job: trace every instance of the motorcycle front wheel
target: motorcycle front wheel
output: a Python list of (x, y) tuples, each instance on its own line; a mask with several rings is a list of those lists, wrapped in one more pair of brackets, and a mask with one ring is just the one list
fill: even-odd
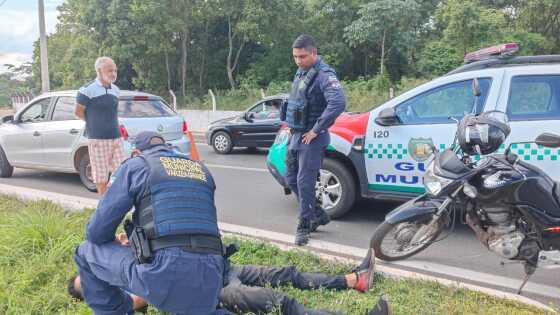
[(431, 225), (429, 224), (431, 220), (424, 220), (420, 221), (406, 221), (394, 224), (384, 221), (375, 231), (370, 242), (371, 247), (374, 249), (376, 257), (385, 261), (395, 261), (404, 259), (412, 256), (420, 252), (430, 246), (434, 240), (438, 237), (443, 229), (443, 225), (441, 221)]

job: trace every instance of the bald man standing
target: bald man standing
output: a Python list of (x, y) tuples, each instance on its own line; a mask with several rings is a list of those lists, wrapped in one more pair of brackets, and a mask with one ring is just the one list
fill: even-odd
[(96, 185), (97, 191), (101, 196), (106, 191), (110, 173), (113, 173), (125, 158), (118, 121), (118, 105), (120, 90), (114, 83), (117, 77), (117, 68), (115, 63), (110, 57), (99, 57), (95, 62), (95, 69), (97, 74), (97, 78), (80, 88), (77, 94), (77, 103), (75, 109), (76, 116), (86, 122), (86, 129), (85, 136), (89, 139), (88, 144), (88, 150), (93, 180)]

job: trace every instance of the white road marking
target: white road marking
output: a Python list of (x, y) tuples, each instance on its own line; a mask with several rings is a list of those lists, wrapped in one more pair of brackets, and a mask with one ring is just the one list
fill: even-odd
[[(399, 269), (398, 266), (413, 268), (421, 271), (446, 275), (466, 281), (473, 281), (493, 286), (499, 286), (516, 290), (520, 283), (520, 279), (513, 279), (451, 266), (418, 260), (406, 260), (395, 263), (386, 263), (379, 261), (377, 270), (389, 276), (421, 279), (435, 281), (447, 286), (456, 286), (482, 292), (487, 294), (528, 304), (545, 309), (551, 310), (548, 306), (526, 297), (490, 288), (421, 273)], [(94, 209), (97, 205), (98, 199), (80, 197), (4, 184), (0, 184), (0, 193), (15, 196), (22, 199), (35, 200), (46, 199), (59, 204), (70, 210), (79, 211), (86, 207)], [(366, 249), (343, 245), (319, 240), (311, 239), (307, 247), (300, 248), (314, 252), (319, 251), (319, 255), (328, 258), (356, 262), (366, 255)], [(239, 235), (268, 240), (279, 244), (286, 248), (293, 248), (293, 235), (226, 223), (219, 222), (220, 229), (224, 232)], [(525, 287), (524, 292), (555, 299), (560, 296), (560, 288), (529, 282)]]

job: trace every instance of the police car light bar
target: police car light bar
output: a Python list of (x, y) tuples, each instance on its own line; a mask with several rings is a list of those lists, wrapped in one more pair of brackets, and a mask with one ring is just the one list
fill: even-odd
[(508, 43), (481, 49), (477, 51), (466, 54), (464, 58), (464, 63), (471, 63), (477, 61), (485, 60), (489, 59), (493, 57), (502, 57), (511, 56), (519, 50), (519, 45), (516, 43)]

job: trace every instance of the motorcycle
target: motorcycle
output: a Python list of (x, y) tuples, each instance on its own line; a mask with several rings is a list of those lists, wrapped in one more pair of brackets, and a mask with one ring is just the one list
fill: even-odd
[[(511, 143), (503, 154), (484, 155), (479, 161), (472, 155), (464, 153), (457, 145), (457, 133), (451, 149), (447, 149), (440, 152), (432, 145), (434, 157), (428, 166), (423, 178), (426, 193), (396, 208), (387, 215), (384, 222), (377, 228), (372, 237), (371, 244), (377, 258), (387, 261), (395, 261), (410, 257), (424, 250), (436, 241), (446, 227), (453, 231), (457, 216), (473, 230), (480, 241), (490, 250), (500, 256), (509, 260), (519, 261), (524, 264), (525, 277), (518, 290), (519, 294), (536, 268), (560, 268), (560, 183), (556, 182), (539, 168), (521, 160), (511, 150)], [(560, 148), (560, 136), (548, 133), (538, 135), (535, 141), (527, 142), (550, 148)]]

